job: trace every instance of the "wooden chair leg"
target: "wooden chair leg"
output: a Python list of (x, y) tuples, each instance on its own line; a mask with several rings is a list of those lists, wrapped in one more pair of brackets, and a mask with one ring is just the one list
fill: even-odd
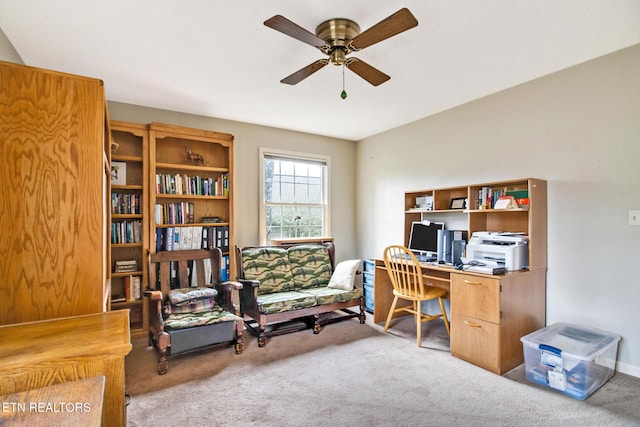
[(365, 303), (364, 296), (361, 296), (360, 299), (359, 307), (360, 309), (359, 318), (360, 324), (365, 324), (366, 320), (365, 309)]
[(259, 347), (264, 347), (266, 344), (266, 335), (265, 330), (266, 332), (266, 326), (263, 324), (259, 324), (258, 344)]
[(442, 315), (444, 322), (448, 335), (450, 335), (450, 327), (449, 323), (444, 306), (442, 298), (438, 298), (440, 307), (441, 309)]
[(321, 327), (319, 319), (320, 318), (319, 314), (315, 314), (313, 317), (314, 320), (313, 325), (313, 333), (315, 334), (319, 334)]
[(170, 336), (165, 332), (161, 332), (163, 333), (158, 334), (157, 344), (158, 358), (158, 374), (163, 375), (167, 373), (168, 369), (167, 353), (170, 341)]
[(235, 354), (242, 354), (242, 353), (244, 349), (243, 334), (244, 328), (244, 322), (240, 320), (241, 321), (237, 321), (235, 326), (236, 328), (236, 339), (234, 344), (235, 350)]
[(395, 310), (398, 301), (398, 297), (396, 294), (393, 301), (388, 314), (386, 322), (385, 321), (384, 332), (386, 333)]

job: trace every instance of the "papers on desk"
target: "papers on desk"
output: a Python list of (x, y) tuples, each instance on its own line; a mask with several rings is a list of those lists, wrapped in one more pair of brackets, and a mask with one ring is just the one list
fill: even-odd
[(461, 257), (462, 264), (462, 270), (494, 275), (499, 274), (504, 274), (506, 271), (504, 265), (495, 261), (485, 260), (479, 261), (481, 260), (470, 259), (465, 257)]

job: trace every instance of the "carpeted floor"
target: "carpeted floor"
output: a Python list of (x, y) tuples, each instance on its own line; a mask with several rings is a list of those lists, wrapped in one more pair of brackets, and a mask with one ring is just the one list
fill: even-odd
[(128, 426), (320, 426), (516, 426), (640, 426), (640, 379), (616, 373), (612, 379), (585, 401), (578, 401), (526, 380), (522, 364), (501, 377), (451, 356), (446, 332), (440, 320), (424, 325), (422, 347), (416, 347), (414, 323), (411, 318), (399, 319), (385, 335), (380, 325), (371, 324), (369, 315), (368, 323), (362, 326), (355, 320), (329, 325), (316, 336), (309, 330), (270, 339), (265, 348), (258, 348), (255, 338), (247, 333), (245, 353), (236, 356), (232, 348), (220, 348), (170, 360), (168, 374), (159, 377), (156, 372), (155, 353), (147, 348), (145, 339), (135, 340), (132, 352), (126, 359), (126, 385), (132, 400), (128, 408)]

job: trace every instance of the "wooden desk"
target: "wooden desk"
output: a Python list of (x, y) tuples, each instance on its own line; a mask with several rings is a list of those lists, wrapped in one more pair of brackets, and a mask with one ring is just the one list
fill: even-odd
[(104, 375), (96, 377), (63, 383), (56, 385), (4, 396), (0, 396), (0, 425), (7, 427), (15, 426), (46, 427), (54, 425), (62, 425), (70, 427), (100, 427), (102, 419), (102, 407), (105, 379)]
[(81, 379), (101, 376), (105, 376), (104, 401), (102, 415), (102, 421), (104, 426), (126, 426), (126, 420), (124, 386), (124, 358), (131, 350), (128, 309), (110, 312), (10, 325), (0, 327), (0, 395), (13, 394)]
[[(451, 354), (496, 373), (501, 374), (523, 363), (523, 348), (520, 337), (546, 326), (546, 269), (512, 272), (496, 276), (457, 270), (450, 266), (422, 263), (424, 282), (448, 290), (450, 303)], [(374, 323), (385, 321), (393, 299), (393, 288), (382, 259), (375, 259), (374, 298)]]

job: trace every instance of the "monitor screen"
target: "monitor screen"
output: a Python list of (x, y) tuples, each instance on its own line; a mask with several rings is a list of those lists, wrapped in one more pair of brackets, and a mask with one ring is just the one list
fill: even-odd
[(412, 222), (411, 231), (409, 241), (409, 248), (411, 251), (421, 253), (436, 254), (438, 245), (438, 230), (444, 230), (444, 223), (440, 222)]

